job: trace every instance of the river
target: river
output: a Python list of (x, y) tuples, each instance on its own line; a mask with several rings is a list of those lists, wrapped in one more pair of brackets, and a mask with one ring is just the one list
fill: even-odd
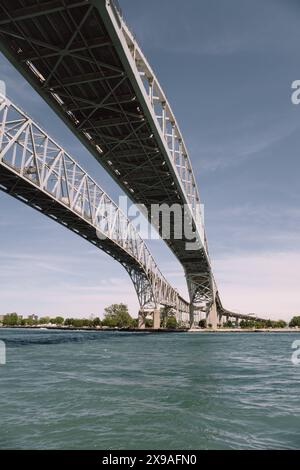
[(300, 367), (291, 362), (292, 342), (300, 338), (297, 333), (193, 333), (167, 334), (36, 330), (0, 329), (0, 339), (6, 344), (6, 365), (0, 365), (0, 449), (143, 449), (147, 450), (200, 449), (300, 449)]

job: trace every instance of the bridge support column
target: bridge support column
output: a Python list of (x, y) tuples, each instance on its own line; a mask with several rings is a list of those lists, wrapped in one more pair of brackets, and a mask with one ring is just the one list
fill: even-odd
[(147, 315), (143, 309), (141, 309), (139, 310), (138, 319), (138, 328), (141, 329), (145, 329), (146, 323), (146, 317)]
[(153, 311), (153, 329), (160, 329), (160, 319), (161, 321), (160, 314), (160, 309), (158, 308)]
[(190, 324), (190, 328), (193, 328), (194, 326), (194, 320), (195, 322), (194, 315), (194, 305), (192, 304), (190, 304), (189, 309), (189, 316)]
[(207, 316), (207, 325), (211, 325), (212, 328), (215, 329), (217, 328), (218, 322), (218, 317), (216, 303), (215, 301), (211, 306)]

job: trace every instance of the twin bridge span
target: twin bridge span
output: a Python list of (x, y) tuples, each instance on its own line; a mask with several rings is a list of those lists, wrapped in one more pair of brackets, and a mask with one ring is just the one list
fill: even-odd
[(146, 313), (150, 310), (153, 314), (153, 328), (160, 328), (160, 304), (174, 309), (181, 318), (189, 312), (189, 305), (167, 281), (162, 274), (145, 243), (134, 226), (97, 183), (78, 165), (74, 159), (20, 109), (5, 97), (0, 95), (0, 189), (39, 211), (71, 230), (104, 251), (122, 264), (130, 276), (134, 284), (141, 308)]
[[(211, 267), (197, 186), (188, 152), (172, 109), (155, 75), (136, 40), (128, 28), (116, 3), (108, 0), (2, 0), (0, 6), (0, 47), (4, 54), (54, 110), (133, 201), (146, 207), (151, 222), (151, 204), (179, 205), (184, 209), (181, 222), (192, 227), (195, 235), (195, 247), (192, 251), (184, 234), (180, 239), (174, 235), (176, 231), (174, 220), (170, 236), (166, 242), (183, 266), (188, 286), (190, 302), (185, 302), (163, 277), (142, 240), (138, 238), (149, 259), (144, 264), (123, 246), (108, 239), (100, 246), (124, 265), (133, 280), (142, 308), (152, 306), (156, 312), (159, 304), (171, 306), (185, 312), (189, 309), (190, 323), (193, 324), (195, 308), (206, 312), (209, 323), (215, 327), (222, 316), (249, 318), (223, 309)], [(19, 168), (3, 160), (3, 149), (1, 155), (1, 183), (4, 189), (23, 198), (22, 191), (30, 193), (25, 201), (52, 216), (49, 205), (59, 212), (54, 214), (57, 220), (96, 244), (100, 242), (89, 236), (91, 228), (95, 237), (94, 216), (90, 191), (86, 182), (76, 191), (86, 190), (82, 196), (90, 210), (91, 223), (75, 210), (77, 200), (70, 201), (70, 194), (77, 194), (66, 172), (58, 174), (57, 189), (64, 182), (68, 196), (45, 192), (43, 179), (52, 167), (51, 160), (45, 163), (35, 150), (31, 148), (34, 162), (31, 176), (22, 164)], [(164, 235), (161, 221), (158, 226), (159, 234)], [(92, 181), (85, 173), (82, 181)], [(153, 264), (154, 270), (149, 275), (148, 268)], [(65, 164), (61, 161), (61, 172), (65, 171)], [(17, 145), (25, 145), (22, 139)]]

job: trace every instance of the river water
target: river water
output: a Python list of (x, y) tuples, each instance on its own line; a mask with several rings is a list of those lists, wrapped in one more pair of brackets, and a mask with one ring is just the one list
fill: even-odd
[(147, 450), (198, 449), (300, 449), (300, 367), (291, 362), (293, 340), (300, 340), (300, 335), (296, 333), (195, 333), (161, 334), (106, 332), (70, 332), (41, 330), (0, 330), (0, 339), (6, 343), (6, 365), (0, 365), (0, 449), (143, 449)]

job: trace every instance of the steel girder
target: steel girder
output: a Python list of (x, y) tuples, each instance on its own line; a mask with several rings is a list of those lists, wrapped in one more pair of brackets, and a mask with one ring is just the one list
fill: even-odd
[(136, 290), (141, 307), (152, 308), (160, 304), (175, 307), (179, 304), (183, 311), (188, 311), (188, 304), (166, 280), (160, 271), (148, 248), (131, 222), (95, 181), (79, 166), (73, 158), (21, 110), (5, 97), (0, 94), (0, 188), (60, 223), (100, 248), (121, 263), (130, 275)]
[(249, 320), (262, 321), (262, 322), (266, 321), (266, 318), (264, 318), (257, 316), (253, 314), (243, 314), (236, 312), (231, 311), (224, 308), (220, 300), (219, 294), (217, 292), (216, 297), (216, 301), (218, 313), (219, 318), (224, 317), (228, 318), (232, 318), (242, 320)]
[[(212, 303), (216, 301), (217, 289), (212, 272), (197, 186), (191, 163), (185, 143), (172, 109), (155, 75), (137, 42), (127, 26), (115, 0), (2, 0), (0, 6), (0, 47), (6, 56), (64, 121), (80, 140), (130, 197), (134, 202), (145, 205), (148, 210), (153, 203), (172, 205), (178, 203), (185, 208), (184, 220), (193, 227), (198, 248), (192, 251), (186, 248), (187, 238), (177, 239), (170, 237), (166, 242), (182, 264), (185, 270), (191, 301), (208, 311)], [(217, 307), (222, 311), (222, 305), (218, 296)], [(157, 228), (162, 235), (162, 226)]]

